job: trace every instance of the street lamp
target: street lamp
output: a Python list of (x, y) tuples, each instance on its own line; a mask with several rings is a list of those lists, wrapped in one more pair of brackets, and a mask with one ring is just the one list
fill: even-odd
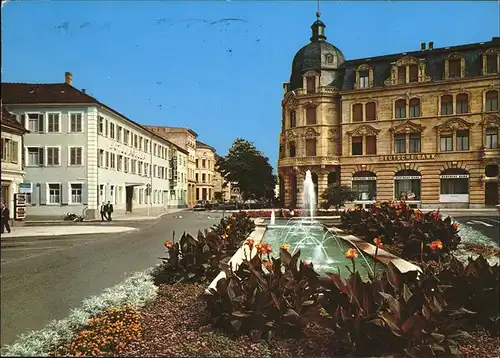
[(148, 197), (147, 215), (149, 218), (150, 214), (151, 196), (151, 184), (147, 183), (149, 184), (146, 184), (146, 194)]

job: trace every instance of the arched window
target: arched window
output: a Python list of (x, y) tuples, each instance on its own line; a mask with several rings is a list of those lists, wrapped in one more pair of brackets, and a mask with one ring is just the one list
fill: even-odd
[(409, 117), (411, 118), (420, 117), (420, 99), (418, 98), (413, 98), (409, 100)]
[(444, 95), (442, 96), (441, 97), (441, 115), (448, 115), (453, 114), (453, 96), (451, 95)]
[(402, 119), (406, 118), (406, 100), (404, 99), (397, 99), (395, 103), (395, 118), (398, 119)]
[(485, 167), (485, 176), (488, 177), (495, 177), (499, 176), (499, 171), (500, 173), (499, 166), (500, 165), (494, 164), (490, 164)]
[(395, 199), (399, 200), (420, 201), (421, 195), (421, 175), (419, 171), (413, 170), (402, 170), (395, 173), (394, 179), (395, 183), (395, 194), (394, 192)]
[(376, 174), (370, 171), (360, 171), (353, 174), (352, 181), (352, 189), (356, 194), (356, 201), (369, 201), (376, 200)]
[(469, 202), (469, 175), (468, 171), (464, 169), (453, 168), (449, 168), (442, 171), (440, 177), (440, 202), (445, 203), (450, 203), (454, 202), (467, 203)]
[(498, 101), (498, 91), (494, 90), (490, 90), (492, 91), (487, 91), (485, 97), (485, 102), (486, 108), (484, 109), (488, 112), (498, 111), (499, 110)]
[(456, 96), (456, 113), (459, 114), (468, 113), (468, 94), (466, 93), (461, 93)]
[(368, 102), (365, 107), (366, 119), (367, 121), (371, 121), (376, 120), (376, 103), (374, 102)]

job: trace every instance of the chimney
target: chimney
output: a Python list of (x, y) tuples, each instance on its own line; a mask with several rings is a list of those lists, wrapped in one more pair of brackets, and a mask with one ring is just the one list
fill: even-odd
[(426, 44), (427, 43), (423, 42), (421, 44), (421, 51), (427, 50), (426, 49)]
[(70, 72), (65, 72), (65, 83), (69, 85), (72, 85), (72, 73)]
[(429, 50), (432, 50), (433, 48), (434, 42), (429, 42), (428, 47)]
[(83, 87), (81, 91), (84, 93), (86, 93), (86, 89), (84, 88)]

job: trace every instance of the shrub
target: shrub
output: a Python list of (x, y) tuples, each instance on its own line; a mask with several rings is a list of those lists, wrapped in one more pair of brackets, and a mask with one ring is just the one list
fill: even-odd
[(342, 186), (337, 183), (334, 183), (329, 185), (321, 195), (321, 198), (325, 201), (323, 205), (326, 210), (332, 206), (338, 209), (343, 206), (347, 202), (353, 201), (356, 197), (356, 193), (348, 186)]
[[(206, 295), (208, 308), (214, 325), (236, 334), (250, 334), (251, 338), (255, 341), (265, 338), (269, 340), (277, 333), (281, 334), (294, 335), (300, 333), (307, 323), (318, 311), (317, 285), (319, 281), (313, 267), (302, 262), (298, 268), (299, 250), (293, 257), (286, 249), (281, 248), (279, 252), (279, 259), (270, 258), (271, 248), (266, 244), (256, 245), (257, 255), (248, 260), (245, 259), (234, 273), (230, 268), (225, 269), (226, 277), (219, 280), (215, 289), (211, 289), (210, 295)], [(253, 243), (248, 241), (249, 250), (253, 250)]]
[(251, 219), (247, 212), (240, 211), (227, 218), (221, 219), (220, 223), (211, 228), (223, 239), (223, 245), (226, 250), (235, 250), (240, 247), (243, 242), (251, 233), (255, 228), (255, 224)]
[[(402, 251), (402, 256), (408, 259), (438, 260), (441, 256), (456, 248), (461, 239), (458, 233), (458, 223), (452, 223), (450, 216), (444, 219), (438, 211), (423, 213), (417, 209), (412, 209), (403, 201), (397, 202), (377, 202), (374, 206), (364, 210), (358, 207), (353, 210), (347, 210), (341, 214), (341, 228), (369, 242), (376, 238), (381, 238), (384, 243), (397, 245)], [(441, 241), (438, 246), (437, 240)]]
[(89, 320), (88, 325), (79, 331), (68, 344), (59, 347), (51, 356), (119, 356), (120, 354), (129, 343), (141, 339), (140, 315), (136, 309), (129, 305), (114, 308), (107, 309), (104, 313)]

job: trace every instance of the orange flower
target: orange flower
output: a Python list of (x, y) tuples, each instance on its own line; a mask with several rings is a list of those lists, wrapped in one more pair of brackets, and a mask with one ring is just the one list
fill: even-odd
[(173, 243), (167, 240), (166, 240), (164, 244), (167, 249), (168, 247), (168, 249), (173, 247)]
[(245, 243), (245, 245), (248, 245), (251, 249), (254, 245), (254, 240), (252, 239), (248, 239)]
[(383, 246), (382, 240), (380, 238), (376, 237), (373, 241), (376, 247), (378, 248), (382, 248)]
[(273, 263), (269, 260), (265, 260), (264, 259), (263, 264), (266, 269), (271, 269), (273, 265)]
[(354, 248), (350, 248), (346, 251), (345, 256), (345, 257), (349, 259), (353, 259), (358, 257), (358, 253), (356, 249)]
[(454, 229), (458, 229), (460, 226), (460, 224), (458, 222), (454, 222), (453, 224), (452, 222), (452, 226)]
[(291, 246), (289, 245), (291, 244), (286, 243), (282, 245), (282, 248), (286, 250), (289, 250)]
[(429, 246), (433, 252), (434, 252), (438, 250), (443, 248), (442, 242), (439, 240), (435, 240), (430, 243)]

